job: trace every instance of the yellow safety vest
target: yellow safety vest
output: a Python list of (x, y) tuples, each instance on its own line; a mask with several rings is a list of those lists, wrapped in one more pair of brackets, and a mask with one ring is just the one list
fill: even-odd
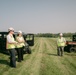
[[(23, 43), (19, 43), (17, 44), (17, 48), (21, 48), (22, 47), (26, 45)], [(23, 37), (21, 37), (17, 36), (16, 39), (23, 40)], [(18, 40), (16, 41), (18, 42)]]
[[(7, 49), (11, 49), (15, 48), (15, 44), (11, 44), (7, 42)], [(11, 36), (11, 40), (14, 41), (15, 41), (13, 36), (12, 38)]]
[(65, 46), (65, 40), (62, 36), (62, 38), (58, 38), (57, 42), (57, 46)]

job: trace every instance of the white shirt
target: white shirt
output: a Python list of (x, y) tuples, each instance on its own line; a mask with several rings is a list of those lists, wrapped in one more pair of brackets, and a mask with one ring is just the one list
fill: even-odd
[(12, 34), (8, 34), (7, 37), (7, 42), (10, 43), (16, 42), (14, 40), (10, 40), (12, 39), (10, 38), (14, 36)]

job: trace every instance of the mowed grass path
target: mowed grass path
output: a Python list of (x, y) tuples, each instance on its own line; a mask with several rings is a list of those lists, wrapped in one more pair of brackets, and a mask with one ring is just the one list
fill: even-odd
[(69, 53), (65, 52), (63, 57), (57, 56), (56, 41), (56, 39), (52, 38), (45, 38), (41, 37), (43, 38), (35, 38), (35, 44), (32, 48), (31, 46), (32, 52), (32, 54), (25, 54), (24, 57), (24, 61), (23, 61), (20, 63), (16, 61), (17, 67), (18, 68), (11, 68), (9, 65), (9, 56), (5, 55), (0, 53), (0, 75), (76, 75), (76, 53)]

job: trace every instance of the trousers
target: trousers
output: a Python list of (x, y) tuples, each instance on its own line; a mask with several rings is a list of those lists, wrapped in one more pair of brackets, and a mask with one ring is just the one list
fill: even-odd
[(18, 58), (18, 62), (22, 62), (20, 61), (23, 60), (23, 47), (19, 48), (17, 48)]
[(10, 66), (12, 67), (16, 67), (16, 60), (15, 49), (11, 49), (9, 50), (10, 56)]
[(63, 46), (59, 46), (61, 47), (57, 47), (57, 52), (58, 56), (63, 56), (64, 48)]

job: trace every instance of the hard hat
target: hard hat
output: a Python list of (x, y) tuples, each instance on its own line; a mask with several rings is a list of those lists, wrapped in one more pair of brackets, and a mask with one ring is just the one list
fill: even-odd
[(20, 30), (17, 32), (22, 34), (22, 31)]
[(62, 32), (61, 34), (60, 32), (60, 36), (63, 36)]
[(7, 30), (10, 31), (14, 31), (14, 28), (11, 27)]

